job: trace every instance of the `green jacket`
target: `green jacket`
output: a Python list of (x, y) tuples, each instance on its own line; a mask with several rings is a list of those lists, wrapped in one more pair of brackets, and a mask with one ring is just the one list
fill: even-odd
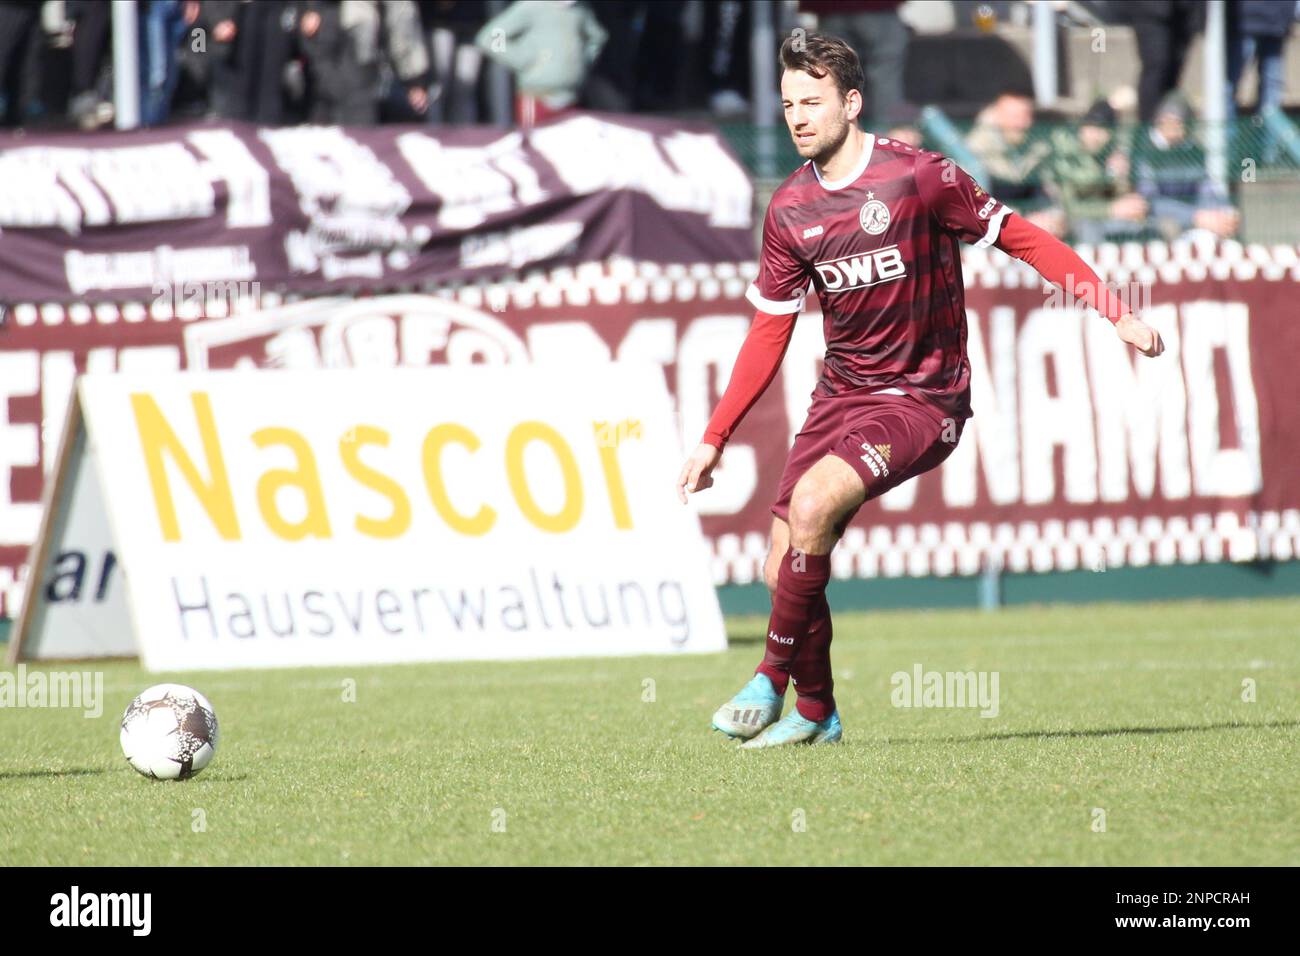
[(560, 3), (541, 0), (518, 0), (484, 25), (475, 37), (475, 44), (515, 73), (518, 89), (525, 94), (575, 96), (607, 38), (607, 33), (587, 7), (577, 3)]
[(1113, 200), (1132, 191), (1127, 179), (1113, 176), (1105, 165), (1115, 148), (1116, 136), (1112, 137), (1107, 147), (1098, 154), (1089, 153), (1083, 146), (1073, 128), (1059, 127), (1050, 136), (1051, 154), (1047, 164), (1046, 175), (1068, 218), (1073, 221), (1080, 219), (1102, 221), (1109, 218), (1109, 206)]

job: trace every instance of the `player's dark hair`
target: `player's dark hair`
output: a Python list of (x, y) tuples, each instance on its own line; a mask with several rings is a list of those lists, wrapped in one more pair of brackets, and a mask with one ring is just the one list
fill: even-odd
[(797, 30), (785, 39), (780, 50), (780, 64), (784, 70), (802, 71), (818, 79), (831, 74), (843, 98), (851, 90), (861, 91), (864, 83), (863, 70), (858, 56), (850, 45), (838, 37)]

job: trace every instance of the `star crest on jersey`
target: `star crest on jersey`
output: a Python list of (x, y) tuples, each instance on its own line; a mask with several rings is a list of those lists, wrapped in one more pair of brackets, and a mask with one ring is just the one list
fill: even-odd
[(891, 218), (888, 208), (882, 201), (871, 198), (861, 208), (859, 219), (861, 226), (868, 235), (880, 235), (888, 228)]

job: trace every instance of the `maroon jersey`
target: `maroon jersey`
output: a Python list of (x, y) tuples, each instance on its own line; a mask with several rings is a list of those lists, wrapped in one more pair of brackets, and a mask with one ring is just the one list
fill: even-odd
[(758, 276), (746, 296), (757, 309), (778, 315), (799, 312), (810, 283), (822, 306), (827, 353), (818, 395), (856, 388), (899, 389), (931, 403), (947, 415), (961, 420), (970, 416), (965, 309), (958, 239), (983, 247), (996, 242), (1002, 222), (1011, 210), (985, 192), (965, 171), (938, 153), (919, 150), (894, 140), (867, 136), (859, 166), (839, 182), (824, 181), (811, 160), (793, 174), (774, 192), (765, 217)]

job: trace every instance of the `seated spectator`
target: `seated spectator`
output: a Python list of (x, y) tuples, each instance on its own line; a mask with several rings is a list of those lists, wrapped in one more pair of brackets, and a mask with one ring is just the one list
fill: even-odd
[(1065, 235), (1066, 224), (1064, 214), (1052, 201), (1044, 186), (1045, 165), (1052, 149), (1044, 140), (1031, 141), (1028, 135), (1034, 123), (1034, 108), (1032, 100), (1020, 92), (1008, 91), (1001, 94), (978, 115), (966, 142), (990, 177), (989, 191), (1015, 209), (1025, 218), (1059, 238)]
[(514, 72), (516, 80), (516, 120), (528, 128), (572, 107), (589, 70), (607, 40), (607, 33), (585, 5), (564, 0), (518, 0), (480, 28), (475, 40), (476, 46)]
[(1148, 208), (1147, 201), (1132, 188), (1129, 180), (1130, 164), (1127, 155), (1117, 147), (1114, 131), (1117, 115), (1105, 99), (1099, 99), (1093, 104), (1074, 129), (1060, 127), (1051, 136), (1052, 151), (1048, 173), (1052, 188), (1064, 211), (1073, 241), (1092, 243), (1139, 238), (1144, 230)]
[(1187, 106), (1178, 94), (1170, 94), (1158, 107), (1154, 123), (1136, 138), (1133, 151), (1133, 161), (1137, 191), (1150, 203), (1150, 218), (1162, 237), (1171, 240), (1200, 230), (1222, 239), (1236, 235), (1240, 217), (1228, 198), (1207, 175), (1205, 153), (1200, 146), (1188, 138), (1186, 128)]

